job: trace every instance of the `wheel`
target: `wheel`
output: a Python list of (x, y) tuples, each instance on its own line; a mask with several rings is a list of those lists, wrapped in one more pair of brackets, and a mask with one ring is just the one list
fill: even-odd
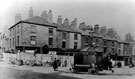
[(78, 73), (78, 70), (74, 69), (73, 68), (73, 73)]
[(91, 70), (91, 74), (95, 74), (95, 70)]

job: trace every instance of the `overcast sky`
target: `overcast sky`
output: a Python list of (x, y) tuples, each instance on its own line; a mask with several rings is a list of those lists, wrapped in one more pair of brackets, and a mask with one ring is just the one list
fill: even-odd
[(119, 35), (120, 35), (123, 39), (126, 33), (131, 33), (134, 37), (135, 39), (135, 1), (133, 0), (4, 0), (0, 2), (0, 31), (3, 31), (4, 28), (12, 26), (14, 23), (14, 17), (16, 13), (20, 13), (22, 17), (22, 19), (27, 19), (28, 17), (28, 11), (30, 7), (33, 7), (35, 17), (36, 16), (40, 16), (42, 11), (47, 11), (47, 13), (49, 9), (51, 9), (53, 13), (53, 18), (55, 23), (58, 16), (58, 15), (62, 15), (63, 19), (68, 18), (70, 22), (75, 18), (79, 19), (78, 20), (78, 24), (81, 22), (86, 22), (86, 25), (91, 25), (98, 24), (101, 26), (107, 26), (108, 28), (112, 27), (116, 29)]

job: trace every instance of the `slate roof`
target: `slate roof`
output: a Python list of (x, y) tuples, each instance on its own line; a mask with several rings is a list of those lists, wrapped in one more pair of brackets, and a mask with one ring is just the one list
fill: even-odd
[(40, 24), (48, 25), (52, 26), (56, 26), (57, 28), (57, 30), (65, 31), (72, 32), (76, 32), (81, 33), (79, 32), (76, 30), (75, 30), (69, 26), (61, 25), (59, 25), (55, 23), (51, 24), (45, 19), (41, 17), (37, 16), (33, 17), (34, 18), (23, 20), (26, 22), (30, 22)]
[(75, 32), (80, 33), (79, 31), (74, 29), (70, 26), (60, 25), (58, 25), (57, 28), (59, 30), (71, 32)]
[[(80, 29), (77, 30), (83, 35), (90, 35), (89, 32), (94, 32), (92, 31), (87, 31), (89, 30), (84, 31)], [(99, 34), (100, 35), (98, 35), (94, 33), (93, 36), (94, 37), (104, 37)]]
[(83, 31), (79, 29), (77, 30), (83, 35), (89, 35), (88, 31)]
[(58, 30), (71, 32), (81, 33), (77, 30), (74, 30), (71, 26), (59, 25), (55, 23), (50, 24), (47, 20), (43, 18), (38, 16), (34, 16), (33, 18), (27, 19), (19, 22), (9, 28), (10, 29), (18, 24), (22, 22), (27, 23), (32, 23), (41, 25), (46, 26), (50, 26), (58, 28), (56, 29)]
[(29, 19), (24, 20), (24, 22), (28, 22), (33, 23), (45, 25), (54, 26), (56, 25), (51, 24), (45, 19), (41, 17), (37, 16), (34, 17)]

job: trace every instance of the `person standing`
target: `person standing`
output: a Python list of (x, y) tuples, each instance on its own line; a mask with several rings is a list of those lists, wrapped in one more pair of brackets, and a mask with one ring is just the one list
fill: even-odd
[(56, 71), (58, 67), (57, 61), (55, 57), (53, 64), (53, 68), (55, 72)]

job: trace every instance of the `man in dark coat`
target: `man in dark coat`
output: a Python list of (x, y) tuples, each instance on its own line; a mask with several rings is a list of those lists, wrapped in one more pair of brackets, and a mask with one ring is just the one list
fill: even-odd
[(55, 72), (58, 67), (57, 61), (55, 57), (55, 59), (53, 63), (53, 68)]

